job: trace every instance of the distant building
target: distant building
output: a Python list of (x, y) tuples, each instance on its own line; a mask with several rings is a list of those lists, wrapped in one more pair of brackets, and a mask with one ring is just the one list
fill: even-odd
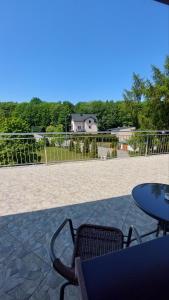
[(88, 133), (96, 132), (98, 131), (97, 122), (97, 118), (95, 114), (72, 114), (71, 117), (71, 131), (76, 132), (90, 132)]
[(39, 134), (34, 133), (33, 135), (36, 141), (37, 142), (41, 141), (43, 138), (43, 136)]
[(126, 127), (122, 126), (124, 127), (119, 127), (111, 129), (111, 134), (115, 134), (119, 139), (120, 142), (125, 140), (129, 138), (130, 137), (131, 137), (133, 131), (137, 130), (136, 129), (135, 127)]
[(132, 151), (131, 147), (132, 146), (128, 145), (128, 141), (132, 135), (133, 133), (136, 129), (135, 127), (119, 127), (111, 129), (111, 134), (112, 134), (116, 135), (119, 141), (119, 149), (126, 151), (128, 151), (126, 150)]

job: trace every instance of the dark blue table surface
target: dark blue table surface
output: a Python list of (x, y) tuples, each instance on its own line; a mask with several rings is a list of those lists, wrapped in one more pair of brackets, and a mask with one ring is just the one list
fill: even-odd
[(147, 183), (145, 184), (141, 184), (135, 187), (132, 191), (132, 195), (136, 203), (139, 207), (141, 209), (146, 213), (158, 220), (169, 222), (169, 202), (165, 198), (165, 193), (169, 193), (169, 185), (157, 183)]
[(165, 236), (151, 241), (116, 252), (85, 261), (77, 261), (77, 274), (80, 269), (78, 279), (83, 294), (88, 296), (81, 299), (96, 300), (121, 300), (125, 299), (136, 300), (153, 300), (157, 299), (162, 300), (169, 300), (169, 236)]

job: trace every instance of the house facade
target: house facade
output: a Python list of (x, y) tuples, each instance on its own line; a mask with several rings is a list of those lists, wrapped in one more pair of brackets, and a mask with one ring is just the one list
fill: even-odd
[(95, 114), (72, 114), (71, 117), (71, 131), (76, 132), (90, 132), (88, 133), (96, 132), (98, 131), (97, 120), (97, 118)]

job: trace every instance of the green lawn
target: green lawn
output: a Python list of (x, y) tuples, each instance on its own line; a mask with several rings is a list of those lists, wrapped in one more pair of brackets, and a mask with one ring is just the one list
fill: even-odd
[[(85, 155), (81, 153), (77, 153), (74, 151), (69, 151), (68, 149), (57, 147), (48, 147), (46, 148), (47, 162), (65, 161), (78, 160), (82, 160), (91, 159), (89, 155), (87, 154)], [(41, 156), (41, 161), (42, 163), (46, 162), (45, 157), (45, 151), (43, 148), (39, 153)]]

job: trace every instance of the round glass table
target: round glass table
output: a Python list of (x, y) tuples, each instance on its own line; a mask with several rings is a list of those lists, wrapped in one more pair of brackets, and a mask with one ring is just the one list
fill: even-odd
[(140, 209), (153, 218), (154, 218), (159, 221), (157, 229), (157, 236), (158, 234), (160, 229), (162, 229), (165, 235), (168, 230), (169, 232), (169, 185), (157, 183), (144, 183), (146, 184), (141, 184), (137, 186), (132, 190), (132, 194), (133, 198), (134, 199), (136, 204)]

